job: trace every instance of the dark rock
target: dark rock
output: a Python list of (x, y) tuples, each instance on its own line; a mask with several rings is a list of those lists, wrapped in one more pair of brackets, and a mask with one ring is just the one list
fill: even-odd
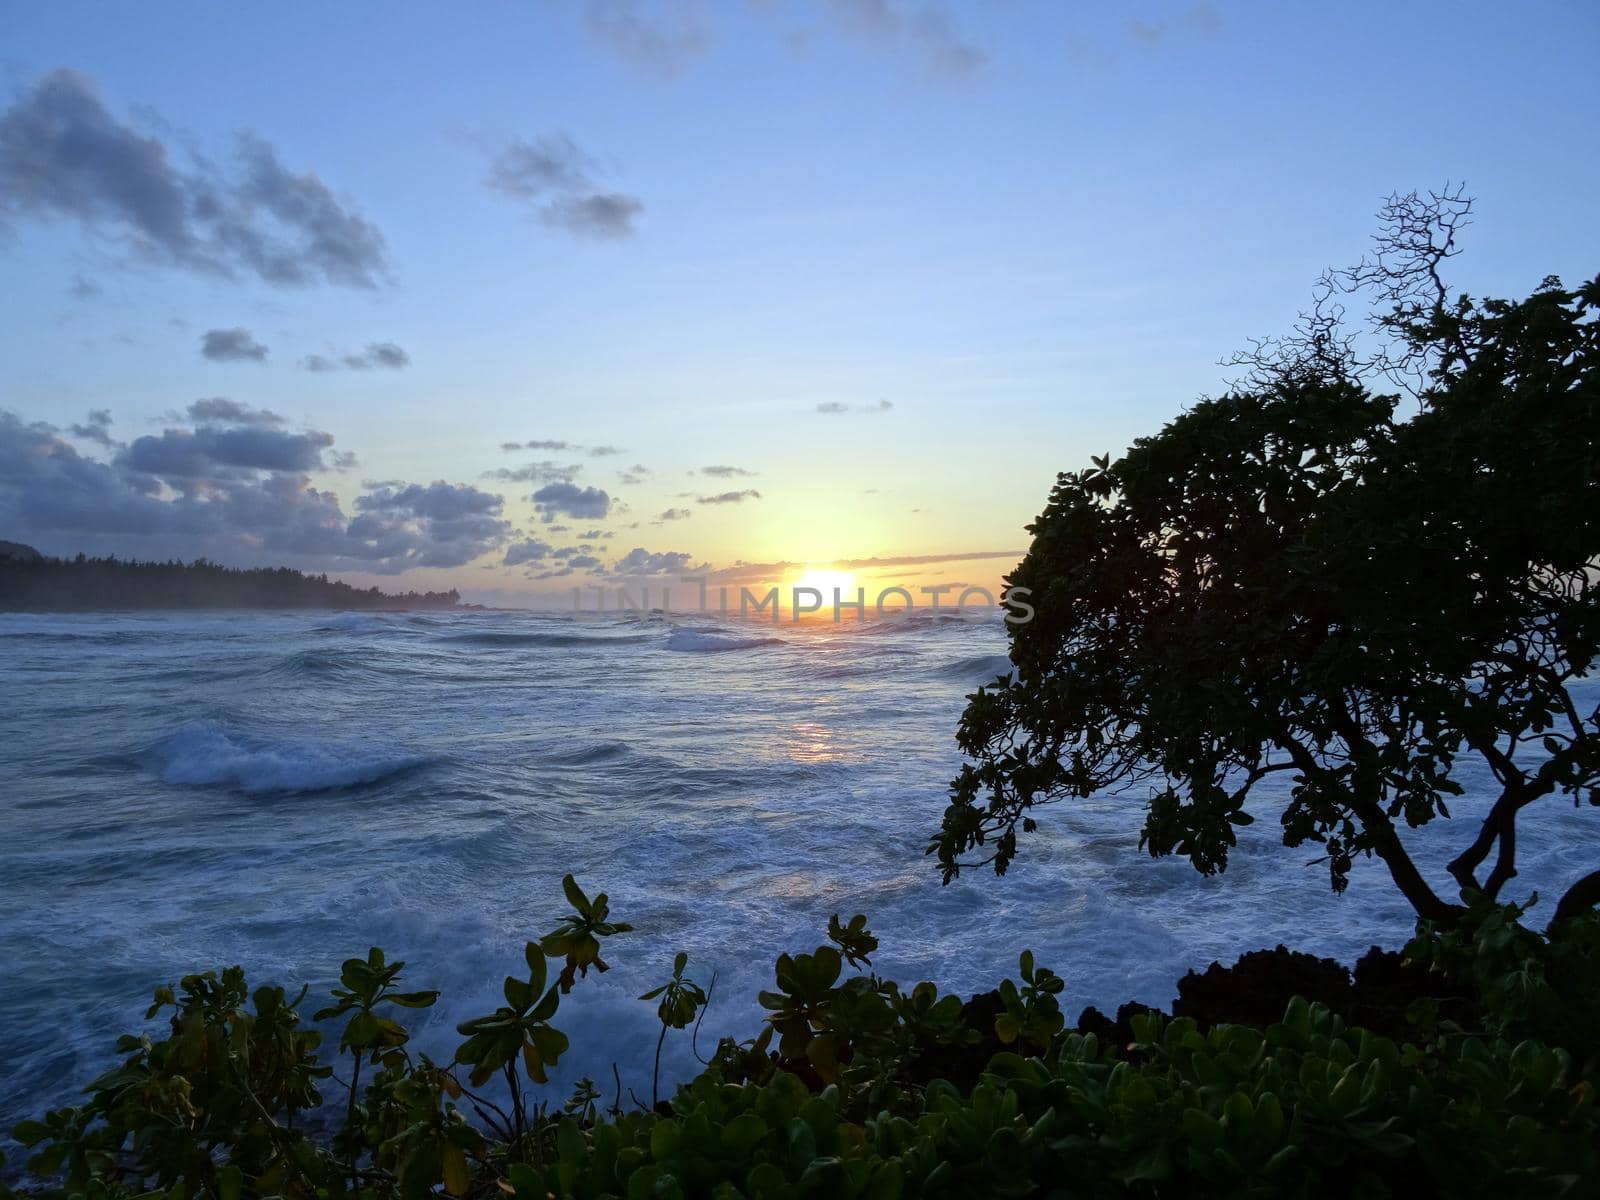
[(1296, 995), (1343, 1013), (1353, 997), (1349, 971), (1336, 961), (1289, 950), (1281, 944), (1274, 949), (1245, 953), (1232, 968), (1213, 962), (1202, 975), (1191, 971), (1178, 982), (1178, 997), (1173, 1006), (1174, 1017), (1192, 1017), (1202, 1031), (1221, 1023), (1248, 1024), (1261, 1027), (1280, 1021), (1289, 1002)]

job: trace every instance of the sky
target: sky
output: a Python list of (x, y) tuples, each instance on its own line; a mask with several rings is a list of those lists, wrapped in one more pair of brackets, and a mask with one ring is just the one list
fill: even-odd
[(0, 5), (0, 535), (44, 550), (296, 566), (391, 589), (458, 587), (469, 600), (522, 605), (588, 585), (793, 581), (994, 586), (1023, 550), (1056, 474), (1121, 449), (1227, 383), (1226, 355), (1293, 322), (1319, 272), (1361, 257), (1386, 194), (1463, 182), (1477, 203), (1451, 281), (1475, 295), (1525, 296), (1549, 273), (1576, 283), (1600, 268), (1600, 7), (1592, 3), (1029, 3), (1024, 0), (712, 0), (111, 6), (60, 1)]

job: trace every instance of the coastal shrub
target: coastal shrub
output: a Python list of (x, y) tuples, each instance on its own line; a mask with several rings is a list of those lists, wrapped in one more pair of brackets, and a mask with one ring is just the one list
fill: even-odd
[[(345, 962), (322, 1020), (339, 1027), (338, 1055), (322, 1063), (320, 1034), (299, 1016), (308, 992), (248, 986), (237, 966), (157, 989), (149, 1016), (167, 1015), (167, 1032), (120, 1039), (121, 1062), (87, 1086), (85, 1102), (18, 1125), (35, 1191), (96, 1200), (352, 1196), (412, 1200), (436, 1194), (540, 1200), (550, 1197), (859, 1197), (1478, 1194), (1588, 1195), (1600, 1181), (1600, 1127), (1592, 1076), (1566, 1048), (1521, 1031), (1595, 1016), (1596, 992), (1550, 979), (1563, 963), (1591, 963), (1596, 922), (1586, 917), (1557, 939), (1529, 933), (1512, 910), (1493, 910), (1446, 932), (1423, 928), (1412, 948), (1441, 973), (1474, 973), (1487, 997), (1481, 1029), (1423, 1021), (1413, 1042), (1377, 1036), (1298, 996), (1266, 1027), (1138, 1014), (1126, 1044), (1066, 1028), (1059, 1004), (1065, 982), (1026, 953), (992, 997), (964, 1002), (925, 983), (906, 989), (870, 970), (876, 944), (863, 917), (830, 921), (827, 943), (777, 960), (763, 1031), (748, 1041), (723, 1040), (707, 1067), (660, 1106), (623, 1108), (621, 1079), (609, 1108), (588, 1078), (563, 1102), (538, 1091), (569, 1044), (553, 1024), (608, 940), (629, 929), (568, 878), (570, 914), (524, 952), (525, 967), (504, 980), (505, 1005), (459, 1025), (464, 1040), (448, 1064), (411, 1052), (403, 1013), (433, 1005), (436, 992), (401, 989), (402, 965), (377, 950)], [(669, 982), (645, 994), (666, 1030), (685, 1028), (706, 1001), (678, 955)], [(1497, 973), (1534, 968), (1566, 1004), (1525, 994)], [(552, 983), (545, 962), (554, 957), (566, 967)], [(342, 1121), (318, 1113), (327, 1099)]]
[[(1136, 789), (1148, 798), (1140, 845), (1153, 855), (1182, 855), (1206, 875), (1224, 871), (1239, 828), (1270, 812), (1287, 846), (1317, 845), (1335, 891), (1343, 891), (1357, 858), (1377, 857), (1419, 916), (1443, 926), (1463, 917), (1462, 889), (1494, 899), (1517, 872), (1517, 822), (1536, 801), (1600, 805), (1600, 712), (1568, 689), (1595, 666), (1600, 632), (1600, 277), (1569, 290), (1552, 277), (1520, 302), (1453, 296), (1439, 279), (1471, 204), (1459, 192), (1391, 198), (1374, 259), (1324, 277), (1317, 304), (1291, 337), (1266, 342), (1241, 360), (1247, 375), (1221, 396), (1202, 400), (1124, 453), (1060, 475), (1008, 587), (1028, 589), (1037, 618), (1008, 627), (1012, 670), (969, 698), (957, 738), (967, 758), (930, 847), (947, 882), (971, 865), (1004, 872), (1047, 806)], [(1413, 830), (1452, 814), (1471, 815), (1475, 835), (1441, 880), (1431, 879), (1404, 844)], [(1558, 922), (1600, 901), (1600, 868), (1570, 878), (1551, 916)], [(1342, 296), (1374, 296), (1373, 326), (1359, 338), (1340, 322)], [(1468, 806), (1461, 780), (1466, 762), (1486, 768), (1482, 805)]]

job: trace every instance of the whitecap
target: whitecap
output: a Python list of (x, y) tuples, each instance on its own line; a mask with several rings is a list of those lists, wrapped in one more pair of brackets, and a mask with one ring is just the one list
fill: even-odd
[(271, 743), (232, 732), (217, 721), (191, 721), (150, 748), (149, 756), (166, 784), (233, 787), (248, 793), (291, 793), (333, 790), (374, 782), (425, 764), (429, 760), (420, 756), (310, 740)]

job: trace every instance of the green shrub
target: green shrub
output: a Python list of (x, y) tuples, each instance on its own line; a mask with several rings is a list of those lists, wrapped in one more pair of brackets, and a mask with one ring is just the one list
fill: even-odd
[[(1600, 1179), (1600, 1126), (1590, 1069), (1577, 1068), (1564, 1042), (1580, 1020), (1588, 1038), (1596, 1002), (1590, 977), (1599, 922), (1585, 916), (1548, 939), (1521, 928), (1515, 910), (1487, 909), (1448, 935), (1423, 926), (1412, 951), (1452, 977), (1471, 976), (1484, 999), (1481, 1029), (1423, 1022), (1415, 1045), (1376, 1036), (1301, 998), (1268, 1028), (1218, 1024), (1202, 1035), (1192, 1020), (1137, 1016), (1128, 1046), (1063, 1029), (1060, 977), (1021, 954), (1020, 981), (1004, 981), (988, 1006), (939, 995), (931, 983), (904, 989), (870, 971), (875, 942), (862, 917), (829, 923), (829, 944), (777, 960), (764, 1030), (748, 1042), (723, 1041), (707, 1069), (677, 1091), (668, 1108), (627, 1111), (601, 1111), (599, 1090), (585, 1078), (564, 1105), (533, 1097), (569, 1044), (552, 1022), (587, 964), (603, 969), (601, 941), (628, 930), (567, 879), (572, 914), (549, 936), (526, 946), (527, 973), (504, 980), (505, 1006), (459, 1026), (464, 1040), (448, 1065), (411, 1053), (397, 1010), (430, 1006), (437, 994), (399, 989), (402, 967), (376, 950), (345, 963), (324, 1020), (345, 1019), (338, 1044), (347, 1077), (317, 1059), (320, 1038), (281, 988), (248, 989), (237, 966), (158, 989), (148, 1016), (173, 1008), (166, 1037), (121, 1038), (122, 1063), (88, 1085), (86, 1102), (16, 1127), (40, 1189), (88, 1200), (358, 1196), (412, 1200), (433, 1194), (539, 1200), (549, 1197), (864, 1197), (1478, 1194), (1591, 1194)], [(670, 981), (646, 994), (666, 1031), (685, 1028), (708, 1002), (677, 956)], [(344, 1087), (342, 1123), (308, 1123), (325, 1087)], [(507, 1106), (477, 1090), (499, 1077)], [(565, 960), (561, 979), (548, 981), (548, 957)]]

